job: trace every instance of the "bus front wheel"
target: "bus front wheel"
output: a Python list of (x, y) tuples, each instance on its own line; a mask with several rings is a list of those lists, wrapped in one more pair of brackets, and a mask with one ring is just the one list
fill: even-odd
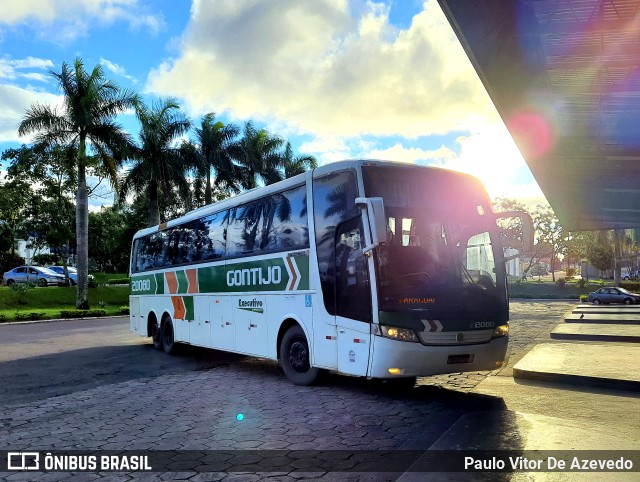
[(282, 339), (280, 347), (280, 359), (283, 370), (288, 379), (296, 385), (306, 386), (312, 384), (318, 376), (320, 370), (310, 366), (310, 353), (307, 340), (301, 327), (296, 325), (292, 327), (287, 331)]

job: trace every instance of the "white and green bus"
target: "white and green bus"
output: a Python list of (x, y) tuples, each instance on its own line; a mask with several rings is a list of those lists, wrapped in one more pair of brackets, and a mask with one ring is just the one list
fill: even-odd
[[(498, 226), (486, 192), (478, 179), (458, 172), (393, 162), (358, 160), (328, 164), (292, 178), (196, 210), (170, 222), (139, 231), (133, 238), (131, 257), (130, 325), (133, 333), (153, 339), (154, 346), (172, 355), (180, 343), (278, 360), (288, 378), (297, 385), (311, 384), (322, 369), (371, 378), (407, 378), (452, 372), (490, 370), (503, 366), (507, 352), (509, 315), (504, 257)], [(532, 233), (523, 233), (527, 245)]]

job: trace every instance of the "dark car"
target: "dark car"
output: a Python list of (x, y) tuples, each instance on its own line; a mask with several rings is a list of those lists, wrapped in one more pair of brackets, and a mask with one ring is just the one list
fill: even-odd
[(640, 294), (633, 293), (623, 288), (613, 287), (609, 287), (607, 288), (602, 288), (594, 292), (589, 293), (589, 301), (595, 304), (623, 303), (628, 304), (640, 303)]

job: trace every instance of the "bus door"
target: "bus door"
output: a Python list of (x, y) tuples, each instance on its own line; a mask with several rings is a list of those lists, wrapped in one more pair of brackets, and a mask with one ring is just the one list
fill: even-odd
[(336, 319), (338, 343), (338, 370), (344, 373), (365, 376), (368, 368), (370, 351), (372, 314), (371, 293), (368, 259), (363, 253), (365, 242), (362, 217), (358, 216), (340, 224), (336, 229), (335, 250), (335, 281)]

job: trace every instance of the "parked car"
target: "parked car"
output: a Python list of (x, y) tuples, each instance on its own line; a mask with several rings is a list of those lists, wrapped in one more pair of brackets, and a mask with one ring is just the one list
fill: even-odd
[(623, 288), (611, 287), (601, 288), (594, 292), (589, 293), (589, 301), (595, 304), (621, 303), (628, 304), (640, 303), (640, 294), (633, 293)]
[(65, 282), (65, 278), (57, 273), (47, 268), (35, 266), (21, 266), (4, 273), (3, 278), (3, 283), (9, 286), (15, 283), (22, 283), (31, 282), (36, 283), (40, 286), (59, 285), (57, 286), (64, 285)]
[(638, 279), (638, 272), (635, 271), (625, 270), (621, 273), (621, 278), (624, 280), (633, 280)]
[[(67, 267), (70, 283), (74, 287), (77, 283), (77, 268), (70, 266)], [(64, 266), (52, 266), (48, 268), (64, 277)], [(89, 280), (89, 285), (91, 286), (95, 285), (95, 279), (93, 275), (89, 274), (88, 276)]]

